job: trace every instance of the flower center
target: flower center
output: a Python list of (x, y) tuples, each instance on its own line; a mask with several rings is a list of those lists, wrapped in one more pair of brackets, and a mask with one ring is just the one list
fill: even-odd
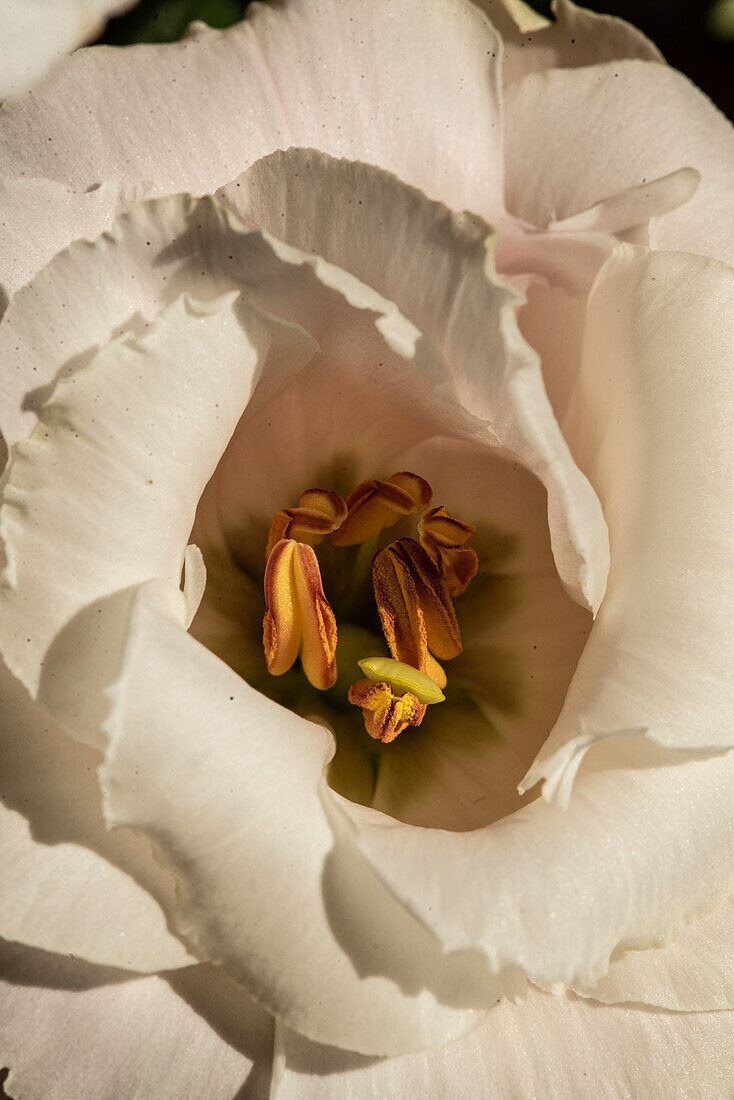
[[(263, 622), (263, 644), (269, 674), (279, 677), (290, 670), (299, 659), (305, 677), (319, 692), (339, 687), (337, 661), (338, 623), (322, 581), (321, 570), (315, 549), (328, 537), (333, 548), (356, 548), (346, 604), (358, 607), (365, 578), (371, 576), (374, 605), (391, 658), (375, 653), (352, 654), (347, 680), (360, 668), (364, 676), (350, 683), (345, 695), (349, 703), (361, 707), (367, 734), (383, 743), (391, 742), (409, 725), (420, 726), (428, 706), (443, 701), (447, 677), (442, 664), (462, 653), (461, 636), (451, 598), (463, 593), (478, 570), (477, 555), (465, 545), (476, 528), (453, 518), (444, 507), (431, 508), (433, 493), (430, 485), (414, 473), (402, 471), (385, 481), (370, 479), (359, 484), (344, 502), (336, 492), (324, 489), (305, 489), (296, 507), (278, 511), (273, 518), (267, 542), (264, 587), (266, 610)], [(409, 516), (419, 516), (417, 539), (403, 536), (377, 551), (380, 533)], [(365, 632), (355, 634), (350, 622), (352, 640), (364, 641)]]

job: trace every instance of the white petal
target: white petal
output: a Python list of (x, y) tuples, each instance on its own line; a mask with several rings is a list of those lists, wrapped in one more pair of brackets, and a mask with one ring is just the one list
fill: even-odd
[(108, 821), (145, 830), (180, 881), (176, 922), (184, 934), (232, 977), (247, 986), (268, 1009), (311, 1037), (371, 1053), (392, 1053), (439, 1043), (466, 1031), (497, 994), (498, 986), (472, 952), (446, 957), (433, 939), (375, 879), (348, 839), (321, 776), (333, 749), (330, 733), (267, 700), (155, 608), (152, 592), (144, 587), (135, 604), (122, 673), (112, 692), (115, 703), (108, 722), (110, 743), (102, 773)]
[(574, 1100), (626, 1100), (630, 1097), (685, 1097), (689, 1100), (705, 1100), (726, 1095), (734, 1064), (734, 1021), (730, 1012), (683, 1014), (599, 1005), (568, 995), (559, 997), (531, 989), (524, 1004), (499, 1004), (469, 1036), (440, 1049), (388, 1060), (371, 1060), (314, 1044), (285, 1028), (275, 1042), (281, 1052), (282, 1078), (273, 1100), (373, 1100), (384, 1097), (440, 1097), (444, 1100), (463, 1100), (468, 1096), (491, 1096), (495, 1100), (573, 1096)]
[[(637, 60), (622, 60), (573, 70), (553, 70), (530, 74), (506, 91), (507, 206), (512, 213), (537, 227), (574, 215), (615, 194), (689, 166), (701, 172), (701, 184), (693, 198), (681, 208), (654, 220), (650, 230), (653, 247), (690, 251), (734, 262), (734, 221), (731, 216), (731, 195), (734, 178), (734, 132), (731, 125), (685, 77), (663, 65)], [(532, 155), (532, 171), (528, 170), (528, 155)]]
[(247, 995), (210, 966), (191, 967), (163, 977), (139, 977), (11, 944), (0, 944), (2, 1013), (0, 1021), (0, 1063), (11, 1068), (6, 1084), (10, 1095), (21, 1100), (69, 1100), (70, 1096), (93, 1100), (121, 1096), (137, 1100), (178, 1100), (181, 1096), (196, 1095), (217, 1100), (229, 1100), (236, 1094), (264, 1100), (268, 1096), (273, 1022)]
[(377, 163), (457, 208), (469, 207), (485, 214), (502, 207), (502, 144), (498, 101), (499, 38), (478, 9), (464, 0), (325, 0), (319, 3), (290, 1), (284, 5), (251, 7), (247, 20), (221, 33), (201, 25), (175, 45), (92, 49), (72, 56), (39, 90), (6, 107), (0, 119), (0, 170), (5, 174), (50, 177), (82, 190), (103, 180), (153, 181), (160, 195), (186, 190), (199, 194), (211, 193), (265, 154), (292, 145), (311, 145), (332, 153)]
[[(76, 192), (56, 181), (41, 179), (5, 178), (0, 183), (0, 299), (7, 298), (24, 285), (56, 254), (76, 239), (93, 240), (110, 227), (117, 216), (130, 209), (148, 195), (145, 185), (126, 185), (106, 183), (88, 192)], [(0, 300), (0, 314), (6, 302)]]
[(471, 413), (487, 421), (492, 434), (543, 481), (549, 493), (549, 523), (558, 570), (567, 589), (578, 602), (596, 609), (603, 593), (608, 563), (605, 524), (595, 498), (574, 464), (555, 421), (544, 390), (538, 359), (519, 334), (514, 313), (519, 296), (497, 278), (485, 246), (491, 229), (477, 217), (454, 214), (372, 166), (333, 160), (311, 150), (292, 150), (258, 163), (242, 178), (224, 189), (223, 198), (247, 224), (262, 225), (305, 252), (313, 251), (350, 272), (399, 306), (401, 312), (439, 345), (449, 365), (458, 399)]
[(179, 967), (195, 960), (167, 928), (166, 915), (171, 909), (175, 885), (173, 877), (155, 862), (149, 841), (128, 830), (107, 831), (103, 820), (96, 771), (100, 756), (61, 734), (37, 705), (32, 704), (19, 684), (2, 668), (0, 714), (0, 771), (2, 775), (2, 801), (0, 805), (0, 877), (3, 883), (3, 904), (0, 913), (0, 934), (3, 938), (108, 965), (145, 972)]
[(731, 949), (734, 936), (734, 899), (730, 894), (714, 912), (691, 921), (669, 945), (642, 951), (629, 951), (613, 962), (608, 973), (594, 989), (587, 994), (596, 1000), (608, 1003), (632, 1002), (683, 1011), (703, 1011), (734, 1008), (734, 954)]
[(488, 827), (467, 833), (411, 828), (367, 809), (340, 802), (354, 824), (356, 842), (382, 880), (439, 939), (446, 951), (481, 949), (495, 973), (510, 965), (519, 967), (533, 980), (578, 985), (590, 990), (606, 972), (614, 952), (644, 948), (667, 943), (688, 923), (722, 903), (734, 876), (734, 850), (729, 811), (734, 785), (734, 753), (708, 760), (692, 760), (680, 753), (670, 757), (650, 743), (643, 758), (630, 739), (625, 746), (608, 744), (583, 764), (566, 811), (541, 799)]
[(51, 5), (44, 0), (9, 0), (3, 6), (3, 39), (0, 45), (0, 101), (11, 95), (20, 95), (34, 84), (66, 53), (85, 42), (93, 40), (102, 30), (108, 18), (132, 6), (133, 0), (55, 0)]
[[(232, 293), (206, 306), (181, 297), (141, 338), (122, 337), (108, 344), (85, 369), (58, 383), (32, 436), (16, 448), (11, 460), (0, 522), (6, 557), (0, 599), (3, 607), (0, 646), (10, 668), (70, 733), (97, 745), (99, 720), (107, 707), (103, 690), (117, 670), (132, 586), (156, 577), (168, 580), (177, 592), (197, 503), (255, 386), (271, 347), (291, 358), (294, 370), (312, 356), (314, 343), (299, 330), (261, 317)], [(186, 620), (185, 597), (179, 592), (181, 622)], [(69, 662), (85, 674), (69, 676)]]
[[(554, 0), (554, 22), (536, 19), (535, 23), (522, 9), (525, 5), (519, 0), (478, 0), (479, 5), (487, 12), (503, 36), (504, 50), (503, 80), (506, 85), (520, 79), (527, 73), (551, 69), (577, 68), (606, 61), (627, 58), (661, 61), (661, 55), (653, 43), (626, 21), (579, 7), (570, 0)], [(504, 8), (513, 19), (510, 23)]]
[(734, 528), (732, 491), (730, 410), (734, 399), (734, 271), (716, 262), (681, 254), (647, 252), (625, 244), (602, 269), (588, 305), (581, 372), (563, 425), (577, 458), (599, 493), (610, 529), (612, 560), (607, 594), (569, 690), (559, 721), (524, 782), (526, 788), (543, 777), (549, 782), (544, 794), (563, 798), (581, 757), (595, 741), (636, 729), (663, 746), (705, 752), (732, 746), (734, 735), (734, 694), (731, 681), (732, 649), (730, 610), (734, 596), (731, 557)]

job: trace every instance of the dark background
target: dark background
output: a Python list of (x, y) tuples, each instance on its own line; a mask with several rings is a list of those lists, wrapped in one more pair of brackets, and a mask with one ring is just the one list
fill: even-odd
[[(685, 73), (716, 102), (730, 118), (734, 118), (734, 0), (585, 0), (584, 6), (593, 10), (622, 17), (646, 33), (658, 46), (669, 63)], [(139, 42), (163, 42), (177, 40), (192, 20), (200, 19), (215, 27), (223, 27), (242, 19), (248, 0), (142, 0), (130, 12), (110, 22), (100, 41), (117, 45)], [(550, 11), (550, 0), (531, 0), (531, 6), (547, 15)]]

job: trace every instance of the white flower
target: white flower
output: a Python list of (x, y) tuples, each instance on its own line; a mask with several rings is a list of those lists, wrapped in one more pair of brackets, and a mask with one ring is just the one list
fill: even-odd
[[(0, 117), (1, 280), (9, 300), (0, 327), (2, 429), (10, 450), (0, 522), (3, 551), (0, 633), (4, 672), (2, 845), (4, 969), (3, 1056), (18, 1097), (233, 1095), (244, 1083), (256, 1095), (289, 1096), (717, 1094), (731, 1049), (732, 919), (731, 476), (733, 279), (730, 197), (734, 137), (715, 109), (630, 28), (559, 3), (557, 24), (524, 37), (501, 4), (484, 3), (502, 36), (468, 0), (288, 0), (223, 33), (199, 28), (177, 46), (79, 52), (35, 93), (7, 104)], [(415, 470), (452, 514), (473, 525), (481, 573), (455, 602), (464, 653), (448, 655), (446, 696), (420, 725), (375, 750), (340, 684), (318, 693), (297, 673), (268, 677), (261, 648), (263, 554), (272, 517), (314, 485), (346, 495), (360, 481)], [(359, 551), (316, 548), (342, 639), (371, 621), (353, 605)]]

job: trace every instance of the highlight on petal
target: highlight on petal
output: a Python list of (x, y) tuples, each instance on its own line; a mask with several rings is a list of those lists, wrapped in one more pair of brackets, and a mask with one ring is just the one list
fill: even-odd
[[(3, 608), (0, 647), (9, 667), (72, 735), (99, 745), (98, 724), (108, 705), (103, 690), (116, 671), (127, 622), (130, 587), (154, 577), (165, 578), (178, 589), (197, 502), (252, 392), (267, 357), (286, 351), (294, 367), (311, 357), (314, 343), (295, 327), (265, 318), (233, 293), (206, 305), (182, 297), (164, 312), (143, 338), (121, 337), (102, 348), (88, 368), (58, 383), (32, 437), (14, 449), (0, 519), (5, 556), (0, 599)], [(189, 610), (184, 593), (178, 592), (178, 613), (184, 622)], [(68, 661), (84, 674), (69, 676)]]
[[(700, 185), (688, 202), (652, 219), (649, 241), (654, 248), (687, 251), (719, 259), (731, 265), (734, 261), (734, 233), (731, 216), (731, 192), (734, 181), (734, 129), (711, 102), (682, 75), (664, 65), (637, 60), (622, 60), (575, 69), (531, 73), (506, 90), (507, 204), (510, 213), (537, 227), (569, 217), (630, 189), (643, 199), (645, 186), (681, 169), (695, 169), (701, 176)], [(527, 149), (533, 149), (533, 172), (527, 172)]]
[(731, 337), (734, 326), (734, 273), (722, 264), (690, 255), (652, 252), (624, 244), (602, 269), (589, 302), (580, 375), (563, 425), (576, 457), (602, 499), (612, 542), (612, 566), (606, 599), (581, 657), (556, 726), (525, 779), (524, 789), (545, 778), (544, 797), (565, 800), (582, 757), (597, 743), (635, 731), (665, 748), (707, 753), (724, 750), (734, 743), (734, 700), (730, 672), (733, 657), (729, 610), (733, 597), (730, 548), (734, 539), (729, 411), (734, 400), (734, 360)]
[[(378, 164), (457, 209), (471, 208), (490, 218), (503, 206), (503, 188), (498, 36), (478, 7), (463, 0), (322, 0), (318, 3), (251, 5), (245, 20), (221, 32), (197, 24), (179, 43), (84, 50), (67, 59), (34, 93), (6, 104), (0, 114), (0, 174), (52, 178), (81, 192), (105, 179), (152, 183), (158, 196), (184, 191), (208, 195), (273, 150), (294, 145), (321, 147), (333, 154)], [(155, 110), (155, 126), (151, 125), (151, 104)]]
[(0, 74), (0, 101), (25, 92), (40, 80), (52, 66), (78, 46), (96, 38), (103, 28), (107, 19), (133, 6), (134, 0), (54, 0), (53, 5), (37, 0), (23, 0), (6, 6), (3, 15), (3, 53)]
[(659, 62), (663, 60), (658, 48), (638, 30), (623, 19), (594, 12), (578, 6), (570, 0), (552, 0), (553, 22), (541, 19), (520, 0), (477, 0), (481, 7), (486, 10), (502, 35), (504, 47), (503, 58), (503, 81), (506, 86), (521, 79), (528, 72), (582, 67), (602, 62), (633, 58)]

